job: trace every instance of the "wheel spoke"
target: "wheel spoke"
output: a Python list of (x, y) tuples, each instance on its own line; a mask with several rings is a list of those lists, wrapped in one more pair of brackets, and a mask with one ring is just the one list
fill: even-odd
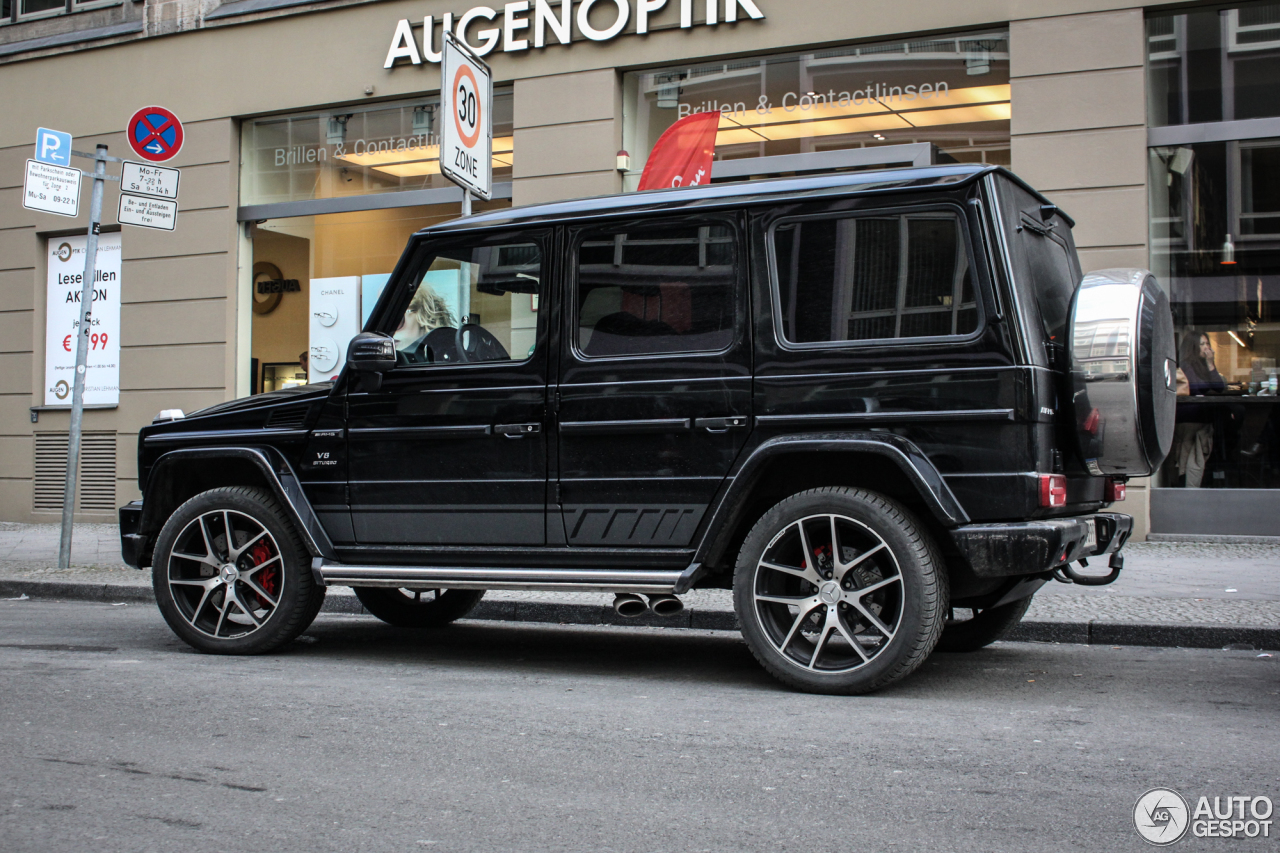
[(779, 651), (785, 655), (787, 647), (789, 646), (805, 620), (811, 615), (813, 608), (802, 608), (794, 621), (784, 640), (778, 647)]
[(251, 620), (256, 628), (262, 625), (253, 613), (243, 602), (239, 595), (234, 592), (233, 585), (228, 585), (229, 597), (241, 612)]
[(783, 596), (760, 594), (756, 594), (755, 598), (757, 602), (764, 602), (788, 605), (803, 606), (807, 604), (811, 607), (818, 603), (816, 597), (812, 596)]
[(822, 627), (821, 632), (816, 643), (808, 666), (811, 670), (816, 668), (817, 661), (833, 629), (830, 623), (830, 613)]
[(220, 565), (220, 557), (213, 545), (211, 537), (207, 528), (206, 517), (208, 516), (202, 515), (198, 520), (204, 543), (207, 553), (212, 560), (217, 562), (212, 564)]
[(886, 549), (887, 546), (883, 541), (864, 552), (858, 555), (848, 564), (841, 567), (840, 579), (842, 580), (845, 574), (872, 556), (881, 551)]
[(211, 566), (219, 569), (220, 565), (216, 560), (212, 559), (208, 556), (199, 556), (192, 554), (182, 553), (174, 551), (171, 556), (173, 557), (200, 563)]
[(266, 560), (259, 564), (241, 572), (240, 577), (245, 579), (255, 574), (262, 569), (280, 560), (279, 554)]
[(863, 650), (860, 643), (849, 633), (842, 621), (837, 615), (835, 622), (835, 627), (849, 644), (862, 659), (865, 662), (871, 659)]
[(863, 597), (884, 587), (890, 584), (898, 582), (902, 579), (900, 575), (894, 575), (894, 576), (884, 579), (861, 588), (847, 591), (844, 595), (846, 601), (852, 602), (856, 600), (860, 601)]
[(800, 536), (804, 565), (815, 577), (818, 577), (815, 563), (816, 559), (810, 548), (807, 535), (804, 529), (804, 520), (795, 522)]
[(816, 585), (821, 583), (821, 579), (817, 575), (811, 568), (799, 569), (765, 561), (761, 561), (759, 565), (764, 568), (785, 573), (802, 579), (808, 582)]
[(893, 635), (893, 631), (888, 628), (883, 622), (858, 600), (855, 599), (850, 602), (869, 623), (887, 639), (890, 639)]
[(232, 601), (232, 596), (229, 592), (225, 597), (220, 611), (219, 617), (213, 632), (213, 636), (217, 637), (220, 635), (222, 626), (225, 620)]
[(264, 527), (261, 532), (247, 541), (247, 542), (231, 551), (228, 562), (233, 562), (250, 547), (268, 534)]
[(260, 598), (269, 603), (272, 608), (277, 606), (277, 600), (265, 591), (265, 590), (252, 580), (242, 575), (241, 580), (247, 584)]

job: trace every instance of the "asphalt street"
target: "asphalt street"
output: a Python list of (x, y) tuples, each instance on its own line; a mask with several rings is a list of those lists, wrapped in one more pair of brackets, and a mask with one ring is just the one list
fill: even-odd
[[(178, 642), (149, 605), (5, 601), (0, 613), (0, 849), (17, 851), (571, 851), (1136, 850), (1147, 849), (1130, 823), (1134, 801), (1151, 786), (1170, 786), (1187, 795), (1280, 795), (1280, 659), (1237, 651), (1002, 643), (973, 655), (938, 655), (902, 684), (871, 697), (824, 697), (791, 692), (765, 676), (735, 633), (465, 622), (429, 635), (393, 630), (368, 617), (323, 615), (299, 642), (274, 655), (247, 659), (199, 655)], [(1179, 849), (1276, 849), (1271, 841), (1183, 839)]]

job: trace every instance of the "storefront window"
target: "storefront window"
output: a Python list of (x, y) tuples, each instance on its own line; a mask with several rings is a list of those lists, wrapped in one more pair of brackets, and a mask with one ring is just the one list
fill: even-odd
[[(362, 329), (412, 235), (422, 228), (458, 217), (455, 203), (266, 220), (253, 225), (252, 392), (259, 393), (330, 379), (341, 370), (348, 341)], [(477, 211), (509, 206), (505, 200), (477, 204)]]
[(1280, 356), (1280, 138), (1153, 147), (1148, 151), (1151, 174), (1151, 260), (1153, 271), (1170, 292), (1179, 347), (1179, 392), (1174, 447), (1162, 470), (1162, 486), (1192, 488), (1276, 488), (1280, 486), (1280, 402), (1277, 396), (1277, 360)]
[(1183, 14), (1154, 15), (1147, 19), (1149, 83), (1149, 125), (1158, 126), (1206, 123), (1280, 116), (1280, 89), (1275, 85), (1280, 76), (1280, 4), (1261, 4), (1229, 9), (1206, 9)]
[(715, 155), (720, 160), (814, 152), (914, 142), (934, 142), (946, 160), (1009, 164), (1011, 105), (1010, 101), (1008, 32), (997, 31), (912, 41), (838, 48), (818, 52), (676, 67), (626, 74), (624, 92), (624, 147), (634, 156), (626, 187), (634, 189), (645, 164), (645, 158), (663, 132), (677, 120), (697, 112), (720, 111), (721, 117)]
[[(244, 123), (242, 135), (241, 205), (253, 205), (454, 186), (439, 173), (439, 97), (433, 96), (405, 102), (256, 119)], [(511, 91), (497, 91), (494, 97), (493, 180), (510, 181), (514, 155), (512, 120), (513, 101)]]

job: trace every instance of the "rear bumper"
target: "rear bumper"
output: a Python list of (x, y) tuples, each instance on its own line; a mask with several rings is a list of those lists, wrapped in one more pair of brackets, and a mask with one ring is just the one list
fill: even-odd
[(141, 561), (145, 551), (146, 537), (139, 532), (141, 526), (142, 510), (142, 501), (133, 501), (119, 509), (119, 524), (121, 539), (121, 550), (123, 561), (134, 568), (141, 569)]
[[(978, 577), (1004, 577), (1037, 574), (1080, 559), (1119, 551), (1132, 532), (1132, 517), (1116, 513), (1097, 513), (1084, 516), (1013, 523), (963, 525), (950, 531), (956, 548)], [(1090, 542), (1091, 527), (1096, 536), (1096, 543)]]

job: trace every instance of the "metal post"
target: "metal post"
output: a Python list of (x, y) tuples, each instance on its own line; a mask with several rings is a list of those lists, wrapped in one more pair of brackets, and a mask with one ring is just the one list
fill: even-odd
[(461, 212), (461, 217), (468, 217), (472, 215), (472, 196), (470, 190), (466, 188), (463, 188), (463, 196)]
[(91, 306), (95, 290), (96, 256), (104, 188), (107, 144), (98, 144), (96, 149), (90, 212), (77, 341), (76, 363), (67, 451), (67, 459), (58, 564), (59, 568), (70, 568), (70, 563), (78, 461), (81, 442), (87, 359), (91, 332)]

